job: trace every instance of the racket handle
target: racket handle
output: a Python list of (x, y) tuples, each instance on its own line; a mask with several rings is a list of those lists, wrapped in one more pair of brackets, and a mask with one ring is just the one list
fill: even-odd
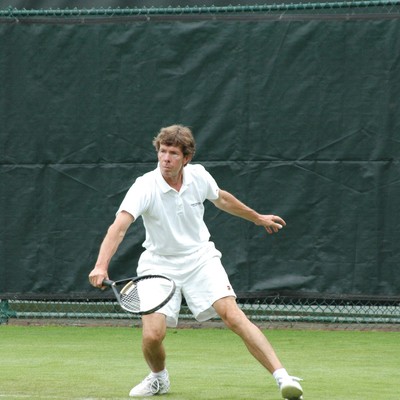
[(111, 287), (114, 283), (114, 281), (108, 279), (104, 279), (102, 283), (103, 286)]

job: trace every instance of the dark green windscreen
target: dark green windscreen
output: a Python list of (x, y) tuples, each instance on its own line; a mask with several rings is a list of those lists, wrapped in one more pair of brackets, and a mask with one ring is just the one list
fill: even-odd
[[(202, 163), (215, 177), (219, 185), (262, 213), (277, 213), (287, 221), (287, 228), (272, 237), (254, 224), (220, 213), (211, 203), (207, 205), (206, 221), (237, 292), (270, 292), (394, 296), (399, 294), (400, 236), (400, 108), (400, 20), (393, 18), (328, 19), (320, 18), (292, 19), (160, 19), (69, 23), (64, 19), (31, 23), (18, 21), (0, 23), (0, 198), (1, 214), (0, 249), (0, 293), (66, 293), (91, 292), (86, 278), (95, 263), (99, 245), (123, 197), (135, 178), (156, 166), (156, 155), (150, 143), (160, 127), (179, 122), (193, 127), (198, 147), (194, 162)], [(140, 221), (133, 225), (110, 267), (113, 279), (133, 275), (145, 235)]]

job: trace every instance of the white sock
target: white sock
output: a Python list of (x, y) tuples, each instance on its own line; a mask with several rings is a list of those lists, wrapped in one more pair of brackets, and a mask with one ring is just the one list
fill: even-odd
[(274, 371), (273, 376), (275, 379), (279, 387), (279, 381), (285, 378), (289, 377), (289, 375), (285, 368), (281, 368)]
[(152, 376), (156, 378), (164, 378), (166, 377), (168, 373), (166, 369), (162, 370), (162, 371), (155, 373), (156, 372), (152, 372)]

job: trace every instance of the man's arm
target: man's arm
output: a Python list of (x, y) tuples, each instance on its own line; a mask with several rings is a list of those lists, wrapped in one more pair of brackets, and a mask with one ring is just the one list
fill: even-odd
[(257, 225), (262, 226), (266, 229), (269, 234), (276, 232), (283, 228), (286, 224), (284, 220), (278, 216), (274, 215), (263, 215), (258, 213), (254, 210), (250, 208), (240, 201), (230, 193), (224, 190), (219, 190), (219, 195), (218, 199), (212, 201), (216, 207), (226, 212), (236, 216), (250, 221)]
[(107, 233), (100, 247), (99, 254), (94, 268), (89, 275), (89, 280), (92, 286), (101, 288), (104, 279), (108, 278), (108, 268), (112, 257), (116, 252), (126, 233), (129, 227), (134, 221), (133, 216), (127, 212), (123, 211), (118, 214), (113, 223), (108, 229)]

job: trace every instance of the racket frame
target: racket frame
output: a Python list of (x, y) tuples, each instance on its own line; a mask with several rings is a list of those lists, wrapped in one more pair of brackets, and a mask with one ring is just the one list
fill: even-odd
[[(171, 279), (165, 276), (161, 275), (144, 275), (137, 277), (126, 278), (119, 280), (113, 281), (109, 279), (104, 279), (102, 283), (103, 285), (112, 289), (115, 296), (118, 302), (122, 309), (133, 314), (142, 315), (146, 315), (151, 314), (158, 310), (168, 303), (173, 296), (175, 292), (176, 288), (175, 282)], [(170, 292), (166, 298), (162, 302), (156, 306), (148, 310), (140, 311), (133, 311), (125, 307), (121, 300), (121, 294), (119, 294), (128, 289), (127, 286), (131, 286), (142, 280), (150, 279), (152, 278), (161, 278), (171, 282), (171, 288)], [(118, 290), (118, 286), (124, 285), (121, 290)]]

